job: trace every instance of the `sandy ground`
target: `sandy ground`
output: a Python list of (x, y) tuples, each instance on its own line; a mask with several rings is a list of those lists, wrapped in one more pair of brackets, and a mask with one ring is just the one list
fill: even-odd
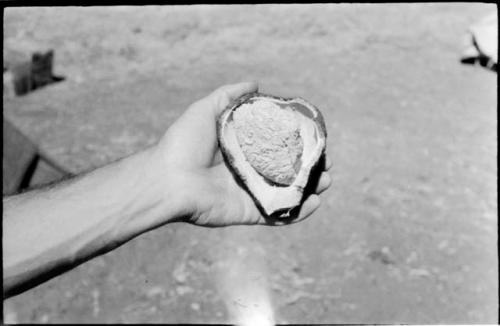
[[(230, 323), (247, 310), (265, 315), (273, 311), (275, 323), (496, 323), (498, 318), (497, 193), (496, 179), (497, 75), (483, 68), (459, 64), (459, 56), (467, 26), (496, 9), (484, 4), (339, 5), (311, 5), (222, 6), (6, 9), (4, 20), (4, 45), (6, 49), (52, 47), (56, 50), (56, 72), (67, 77), (67, 81), (17, 101), (16, 109), (5, 113), (75, 172), (99, 165), (153, 143), (187, 105), (222, 84), (247, 79), (259, 80), (262, 91), (284, 96), (302, 96), (323, 110), (329, 134), (327, 150), (333, 159), (333, 186), (324, 194), (321, 208), (306, 222), (281, 228), (245, 227), (210, 230), (175, 224), (143, 236), (35, 289), (4, 302), (6, 322), (95, 322)], [(83, 125), (71, 131), (59, 125), (71, 123)], [(67, 103), (67, 111), (51, 104)], [(118, 104), (123, 115), (110, 115), (115, 112)]]

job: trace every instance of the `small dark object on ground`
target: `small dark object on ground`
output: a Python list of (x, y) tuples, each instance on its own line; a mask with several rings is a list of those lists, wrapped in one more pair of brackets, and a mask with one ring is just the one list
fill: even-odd
[(4, 66), (4, 87), (13, 88), (13, 91), (9, 91), (7, 92), (19, 96), (24, 95), (37, 89), (53, 83), (63, 81), (65, 78), (61, 76), (57, 76), (53, 75), (54, 50), (49, 50), (43, 53), (38, 51), (33, 53), (30, 60), (21, 62), (15, 64)]

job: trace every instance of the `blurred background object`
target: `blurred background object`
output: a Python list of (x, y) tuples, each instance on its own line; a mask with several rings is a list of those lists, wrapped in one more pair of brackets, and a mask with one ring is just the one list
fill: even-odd
[(4, 48), (3, 79), (4, 83), (3, 87), (4, 91), (4, 96), (17, 96), (24, 95), (35, 90), (47, 85), (64, 80), (62, 76), (56, 76), (53, 74), (54, 52), (51, 48), (45, 52), (34, 51), (28, 59), (24, 58), (21, 53), (16, 56), (12, 56), (18, 51), (14, 51)]
[(462, 62), (467, 63), (473, 63), (477, 62), (481, 65), (497, 72), (498, 52), (498, 17), (496, 12), (485, 17), (481, 20), (470, 27), (466, 39), (466, 47), (462, 55)]
[[(65, 170), (45, 153), (16, 127), (3, 115), (3, 195), (12, 194), (24, 190), (29, 187), (48, 183), (61, 178), (67, 174)], [(50, 84), (63, 81), (64, 77), (54, 75), (54, 49), (40, 50), (39, 45), (32, 45), (29, 49), (17, 46), (15, 43), (4, 47), (3, 52), (3, 99), (25, 95)]]
[(13, 194), (22, 191), (31, 186), (35, 186), (45, 184), (59, 179), (68, 174), (65, 170), (45, 154), (7, 119), (3, 116), (3, 195)]

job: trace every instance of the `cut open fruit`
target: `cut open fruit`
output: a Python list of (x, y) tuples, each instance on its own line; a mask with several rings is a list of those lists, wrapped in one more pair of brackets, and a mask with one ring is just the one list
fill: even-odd
[(289, 217), (291, 210), (299, 206), (302, 202), (304, 191), (312, 172), (318, 164), (325, 150), (326, 142), (326, 129), (322, 115), (318, 109), (301, 98), (295, 98), (287, 99), (259, 93), (250, 93), (241, 97), (229, 105), (222, 113), (218, 120), (218, 139), (223, 156), (228, 166), (238, 180), (245, 188), (261, 211), (266, 215), (281, 218)]

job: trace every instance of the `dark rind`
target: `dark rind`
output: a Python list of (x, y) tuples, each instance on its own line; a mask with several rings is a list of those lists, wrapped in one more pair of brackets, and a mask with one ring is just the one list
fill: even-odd
[[(325, 139), (325, 145), (319, 158), (311, 168), (310, 174), (317, 168), (322, 156), (325, 154), (327, 133), (324, 119), (318, 108), (308, 102), (304, 99), (299, 97), (295, 98), (285, 98), (267, 94), (256, 92), (245, 94), (228, 104), (228, 106), (222, 111), (217, 120), (217, 136), (220, 149), (227, 166), (232, 173), (236, 176), (235, 179), (240, 186), (250, 195), (262, 215), (268, 217), (272, 217), (267, 214), (259, 201), (248, 187), (246, 181), (246, 179), (236, 166), (233, 165), (234, 159), (225, 146), (222, 137), (222, 116), (229, 110), (233, 110), (255, 97), (265, 97), (287, 102), (299, 99), (305, 102), (316, 111), (318, 117), (313, 120), (320, 125), (323, 134)], [(283, 209), (282, 211), (288, 210), (293, 208)], [(303, 193), (304, 188), (301, 188)]]

